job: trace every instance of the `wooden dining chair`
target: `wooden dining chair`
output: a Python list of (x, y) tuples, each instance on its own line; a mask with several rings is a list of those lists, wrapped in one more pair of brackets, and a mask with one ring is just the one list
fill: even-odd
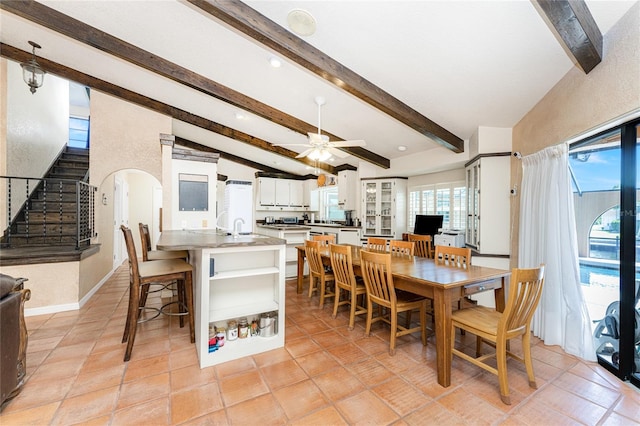
[(336, 239), (335, 235), (331, 234), (327, 235), (313, 235), (312, 238), (313, 241), (319, 241), (322, 245), (328, 247), (330, 243), (331, 244), (335, 244), (336, 243)]
[[(124, 361), (130, 361), (138, 323), (142, 322), (140, 312), (146, 309), (156, 310), (156, 314), (144, 321), (156, 318), (159, 314), (187, 316), (190, 329), (190, 343), (195, 343), (193, 296), (192, 281), (193, 269), (191, 265), (183, 259), (170, 259), (138, 262), (135, 247), (130, 229), (122, 224), (121, 229), (124, 235), (128, 255), (130, 280), (129, 293), (129, 300), (127, 316), (122, 342), (127, 342), (127, 347), (125, 352)], [(179, 312), (173, 313), (169, 311), (170, 305), (177, 302), (171, 302), (159, 308), (146, 308), (140, 304), (141, 295), (146, 293), (148, 286), (152, 283), (176, 280), (178, 284), (178, 298)]]
[[(382, 321), (387, 323), (391, 326), (389, 355), (395, 355), (396, 338), (405, 335), (417, 332), (421, 333), (422, 344), (426, 347), (426, 299), (419, 295), (395, 289), (391, 271), (391, 263), (392, 255), (388, 253), (379, 253), (362, 250), (360, 254), (362, 275), (364, 279), (367, 295), (367, 318), (365, 330), (365, 335), (369, 336), (372, 322)], [(408, 328), (398, 323), (398, 313), (419, 309), (420, 325), (413, 328)], [(378, 316), (373, 318), (373, 303), (385, 309), (377, 310)]]
[(367, 243), (366, 248), (370, 250), (387, 251), (387, 240), (383, 238), (372, 237), (368, 237), (367, 239)]
[(389, 252), (392, 254), (400, 255), (413, 256), (415, 252), (415, 245), (413, 242), (401, 240), (389, 240)]
[(151, 241), (149, 229), (147, 224), (139, 223), (139, 231), (141, 239), (141, 244), (143, 261), (155, 260), (178, 259), (187, 259), (188, 255), (188, 250), (175, 250), (171, 251), (157, 250), (151, 250)]
[(415, 255), (421, 257), (430, 258), (434, 258), (434, 251), (432, 242), (432, 238), (430, 235), (408, 234), (408, 241), (411, 241), (415, 243)]
[[(530, 387), (537, 388), (531, 355), (530, 340), (531, 336), (530, 327), (532, 318), (540, 299), (544, 283), (544, 264), (537, 268), (527, 269), (513, 268), (508, 291), (508, 299), (503, 313), (498, 312), (494, 309), (483, 306), (478, 306), (453, 312), (452, 317), (452, 332), (457, 328), (476, 335), (476, 356), (472, 357), (463, 351), (455, 348), (455, 339), (452, 339), (452, 353), (498, 376), (501, 399), (504, 404), (510, 405), (510, 395), (507, 377), (507, 355), (525, 364)], [(507, 341), (520, 336), (522, 340), (523, 358), (508, 350)], [(489, 354), (481, 355), (482, 341), (488, 341), (496, 349)], [(495, 357), (497, 368), (487, 364), (485, 360)]]
[[(358, 280), (355, 275), (353, 270), (352, 255), (352, 250), (351, 246), (330, 244), (330, 255), (335, 281), (335, 290), (333, 318), (337, 317), (338, 306), (349, 305), (350, 307), (349, 324), (348, 329), (353, 330), (355, 322), (355, 316), (363, 314), (367, 312), (367, 307), (357, 304), (359, 296), (363, 296), (363, 305), (366, 293), (366, 288), (363, 282)], [(343, 292), (348, 293), (347, 298), (341, 301), (341, 296)]]
[(436, 245), (435, 248), (434, 259), (436, 263), (443, 265), (460, 268), (467, 268), (470, 266), (471, 258), (471, 249), (468, 248), (445, 246)]
[(335, 280), (333, 273), (326, 271), (322, 261), (322, 257), (320, 251), (320, 241), (305, 240), (305, 254), (309, 267), (309, 298), (311, 298), (314, 291), (318, 291), (320, 298), (319, 306), (322, 308), (326, 298), (335, 296), (335, 294), (327, 284)]

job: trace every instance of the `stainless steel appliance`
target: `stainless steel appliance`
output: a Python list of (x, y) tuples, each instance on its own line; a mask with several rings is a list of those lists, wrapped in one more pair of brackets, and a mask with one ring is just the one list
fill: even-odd
[(298, 218), (296, 217), (282, 217), (281, 220), (283, 224), (292, 224), (297, 225), (298, 223)]
[(274, 224), (275, 222), (275, 217), (273, 216), (266, 216), (265, 219), (265, 224)]

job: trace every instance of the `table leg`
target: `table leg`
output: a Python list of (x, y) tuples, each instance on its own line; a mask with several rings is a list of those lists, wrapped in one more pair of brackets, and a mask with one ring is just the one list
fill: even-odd
[(502, 277), (502, 284), (501, 288), (494, 290), (494, 295), (496, 310), (499, 312), (503, 312), (505, 308), (505, 300), (506, 288), (509, 284), (509, 277)]
[(305, 256), (303, 251), (302, 250), (298, 250), (297, 265), (297, 292), (298, 294), (302, 293), (303, 289), (304, 271), (304, 262)]
[[(436, 287), (434, 290), (434, 317), (436, 340), (436, 355), (438, 383), (444, 387), (450, 386), (451, 378), (452, 350), (452, 339), (456, 338), (451, 334), (452, 320), (451, 322), (452, 306), (451, 290)], [(452, 289), (458, 291), (460, 289)]]

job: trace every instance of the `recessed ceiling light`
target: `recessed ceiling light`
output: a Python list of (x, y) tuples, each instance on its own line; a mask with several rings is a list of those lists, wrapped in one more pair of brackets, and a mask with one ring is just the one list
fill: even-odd
[(398, 147), (397, 145), (397, 150), (403, 152), (407, 150), (407, 147), (403, 145), (399, 145)]
[(282, 63), (282, 61), (277, 57), (273, 56), (269, 58), (269, 62), (272, 67), (277, 68), (281, 67)]
[(295, 9), (290, 11), (287, 17), (287, 22), (291, 30), (295, 33), (301, 36), (309, 36), (315, 33), (316, 29), (316, 22), (314, 17), (308, 12), (304, 10), (300, 9)]

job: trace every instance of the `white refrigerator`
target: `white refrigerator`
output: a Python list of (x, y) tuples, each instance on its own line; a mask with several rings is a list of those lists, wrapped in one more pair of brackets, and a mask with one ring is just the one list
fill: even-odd
[(238, 228), (239, 233), (244, 234), (251, 234), (253, 231), (253, 189), (251, 181), (231, 180), (227, 180), (225, 189), (224, 208), (226, 219), (226, 229), (230, 232), (234, 232), (234, 223), (237, 219), (241, 219), (242, 221)]

